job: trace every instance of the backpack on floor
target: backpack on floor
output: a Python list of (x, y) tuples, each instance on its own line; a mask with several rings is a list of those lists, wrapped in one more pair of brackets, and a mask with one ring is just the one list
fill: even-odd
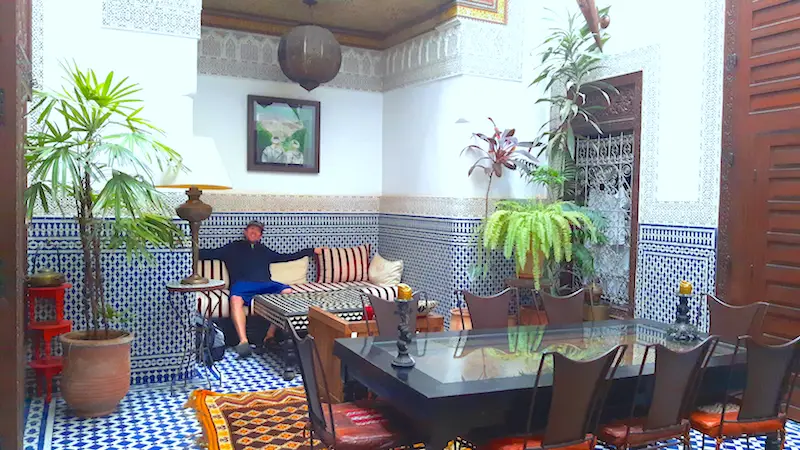
[(196, 316), (196, 325), (198, 328), (197, 338), (199, 342), (196, 342), (202, 351), (201, 361), (205, 366), (209, 367), (213, 366), (214, 362), (223, 360), (225, 352), (225, 335), (219, 326), (212, 320)]

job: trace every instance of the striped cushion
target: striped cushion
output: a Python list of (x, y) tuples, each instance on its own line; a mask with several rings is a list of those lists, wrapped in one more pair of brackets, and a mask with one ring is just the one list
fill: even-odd
[(371, 249), (370, 244), (366, 244), (357, 247), (347, 248), (325, 248), (317, 257), (318, 283), (334, 283), (360, 281), (367, 281), (369, 278), (368, 273)]
[[(217, 318), (230, 317), (230, 292), (227, 288), (219, 291), (203, 292), (197, 294), (197, 312), (207, 318)], [(253, 314), (253, 309), (245, 305), (244, 308), (246, 315), (249, 316)]]

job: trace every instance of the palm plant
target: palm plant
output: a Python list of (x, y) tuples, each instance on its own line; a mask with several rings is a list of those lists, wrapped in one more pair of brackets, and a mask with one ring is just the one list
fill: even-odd
[[(479, 261), (487, 261), (486, 254), (492, 251), (501, 251), (504, 257), (515, 261), (518, 271), (522, 271), (531, 257), (531, 270), (536, 289), (540, 289), (540, 279), (542, 275), (542, 258), (556, 262), (571, 261), (573, 256), (573, 235), (578, 229), (592, 239), (596, 239), (596, 229), (590, 218), (585, 213), (572, 209), (569, 202), (544, 202), (536, 200), (524, 202), (506, 201), (498, 202), (496, 211), (483, 222), (478, 241)], [(488, 272), (488, 265), (483, 263), (484, 274)]]
[[(549, 103), (554, 113), (554, 118), (551, 122), (545, 123), (535, 145), (539, 150), (539, 156), (546, 154), (549, 165), (563, 172), (574, 169), (575, 135), (573, 124), (577, 119), (583, 121), (602, 134), (593, 112), (604, 109), (607, 105), (590, 105), (586, 104), (587, 94), (597, 93), (610, 105), (610, 93), (619, 93), (615, 87), (602, 81), (591, 81), (598, 70), (602, 69), (602, 51), (588, 25), (578, 26), (580, 14), (568, 15), (567, 28), (552, 28), (550, 36), (543, 42), (542, 66), (538, 75), (530, 85), (538, 85), (546, 81), (544, 90), (547, 94), (556, 83), (563, 83), (566, 90), (539, 99), (536, 103)], [(599, 39), (604, 44), (610, 37), (604, 32)], [(600, 16), (606, 16), (610, 8), (604, 8), (599, 11)]]
[(148, 250), (151, 246), (176, 246), (184, 235), (172, 221), (163, 194), (154, 189), (152, 169), (156, 167), (163, 171), (181, 166), (179, 154), (157, 139), (164, 133), (140, 115), (143, 103), (134, 96), (142, 89), (127, 78), (117, 81), (112, 72), (99, 79), (93, 70), (84, 71), (73, 65), (64, 65), (66, 85), (58, 92), (36, 92), (33, 111), (37, 130), (26, 135), (26, 164), (30, 179), (24, 198), (29, 218), (38, 205), (47, 213), (65, 197), (75, 204), (84, 266), (84, 281), (82, 291), (82, 310), (92, 339), (104, 339), (108, 336), (109, 324), (115, 317), (114, 310), (106, 304), (102, 263), (103, 250), (124, 248), (129, 258), (136, 255), (149, 260), (153, 257)]
[[(489, 149), (484, 149), (477, 145), (469, 145), (462, 150), (462, 155), (467, 152), (477, 153), (478, 158), (470, 168), (468, 172), (468, 176), (472, 175), (476, 168), (481, 168), (488, 177), (488, 182), (485, 197), (485, 217), (488, 217), (489, 198), (493, 177), (501, 177), (505, 169), (516, 170), (520, 162), (535, 166), (539, 161), (530, 154), (530, 148), (534, 145), (533, 142), (520, 142), (515, 136), (515, 129), (507, 129), (501, 132), (492, 118), (489, 118), (493, 126), (493, 132), (491, 136), (480, 133), (474, 133), (473, 136), (487, 143)], [(519, 150), (519, 148), (527, 148), (527, 150)]]

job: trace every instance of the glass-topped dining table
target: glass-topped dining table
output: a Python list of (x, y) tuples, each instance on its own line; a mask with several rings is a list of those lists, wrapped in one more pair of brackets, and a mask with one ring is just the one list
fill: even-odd
[[(336, 340), (333, 353), (342, 360), (342, 372), (345, 382), (356, 381), (425, 427), (430, 435), (429, 448), (442, 448), (456, 436), (463, 436), (473, 429), (500, 424), (508, 424), (527, 416), (531, 398), (530, 394), (542, 355), (555, 351), (576, 360), (596, 358), (618, 344), (626, 344), (628, 348), (616, 373), (604, 414), (604, 420), (622, 417), (629, 412), (636, 380), (646, 347), (651, 344), (661, 344), (673, 350), (689, 349), (698, 343), (683, 343), (667, 340), (666, 324), (641, 319), (620, 321), (592, 322), (568, 326), (523, 326), (497, 330), (460, 331), (416, 334), (408, 351), (417, 363), (411, 369), (394, 368), (390, 363), (397, 354), (396, 340), (374, 337)], [(730, 365), (735, 347), (719, 342), (711, 359), (703, 384), (705, 397), (717, 393), (723, 397), (728, 371), (723, 368)], [(547, 358), (539, 385), (546, 389), (552, 385), (551, 360)], [(644, 376), (653, 377), (655, 353), (650, 351), (644, 372)], [(547, 413), (548, 400), (542, 400), (542, 406), (535, 408), (543, 423)], [(736, 364), (745, 360), (742, 354)], [(537, 396), (537, 403), (546, 397)]]

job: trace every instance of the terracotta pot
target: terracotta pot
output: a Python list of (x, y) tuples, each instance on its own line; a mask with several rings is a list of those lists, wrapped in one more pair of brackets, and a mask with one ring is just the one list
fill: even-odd
[(604, 321), (610, 319), (610, 306), (606, 304), (602, 304), (594, 305), (594, 306), (585, 303), (583, 313), (583, 319), (586, 321)]
[(85, 331), (70, 332), (59, 337), (64, 351), (64, 367), (60, 385), (62, 396), (73, 413), (79, 417), (101, 417), (113, 413), (122, 399), (129, 392), (131, 373), (131, 350), (132, 334), (122, 331), (110, 330), (109, 339), (101, 340), (88, 339), (89, 332)]
[[(450, 325), (449, 329), (456, 331), (464, 329), (471, 330), (471, 320), (469, 312), (466, 308), (461, 309), (457, 308), (451, 309)], [(463, 313), (463, 319), (464, 325), (462, 328), (462, 311)]]
[[(521, 279), (533, 279), (533, 261), (532, 252), (529, 251), (526, 258), (526, 262), (524, 267), (520, 271), (517, 267), (517, 277)], [(540, 270), (545, 259), (544, 254), (539, 250), (539, 262)]]

